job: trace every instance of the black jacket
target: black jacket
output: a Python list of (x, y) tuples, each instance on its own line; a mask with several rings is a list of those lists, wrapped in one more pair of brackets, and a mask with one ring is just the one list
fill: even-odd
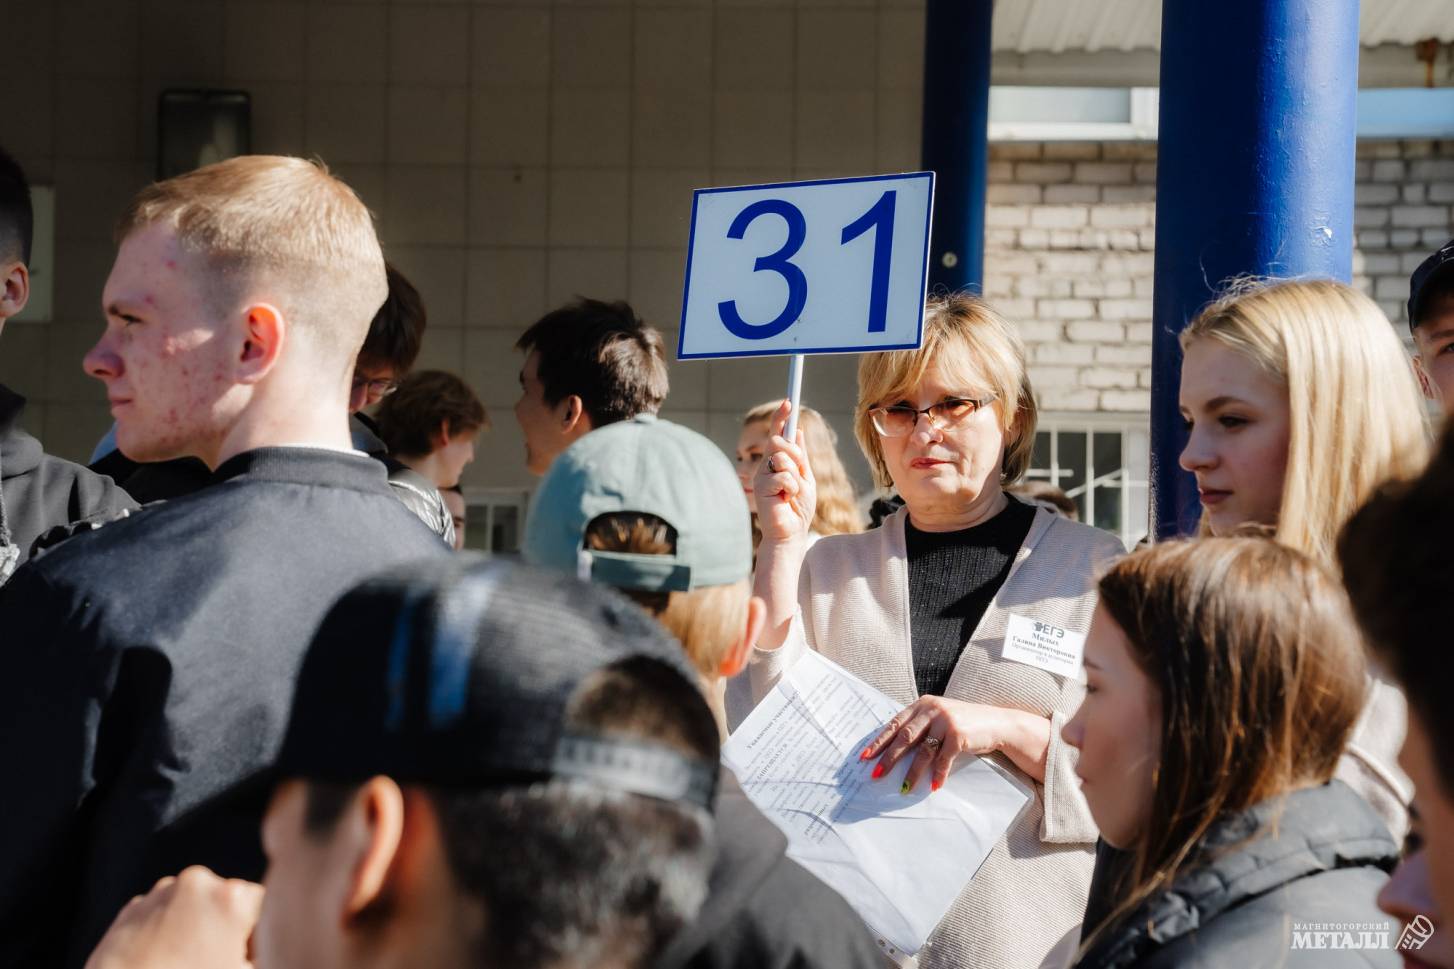
[(201, 489), (211, 482), (212, 472), (200, 458), (184, 457), (160, 462), (140, 463), (130, 460), (117, 448), (90, 464), (90, 471), (111, 477), (141, 504), (180, 497)]
[[(174, 498), (200, 490), (211, 482), (212, 474), (204, 462), (194, 456), (143, 464), (132, 461), (116, 449), (92, 463), (91, 471), (111, 476), (141, 503)], [(433, 483), (390, 456), (386, 445), (377, 435), (375, 426), (362, 414), (350, 415), (350, 430), (353, 446), (384, 465), (396, 498), (433, 530), (452, 548), (454, 540), (453, 519)]]
[(719, 853), (709, 881), (709, 894), (698, 919), (674, 939), (656, 965), (660, 969), (880, 969), (888, 963), (859, 917), (841, 896), (786, 856), (787, 837), (750, 802), (732, 772), (723, 768), (715, 816)]
[(32, 559), (0, 593), (0, 785), (0, 966), (79, 966), (125, 901), (188, 864), (205, 864), (224, 875), (257, 879), (264, 869), (258, 830), (264, 801), (247, 783), (274, 759), (285, 726), (297, 669), (316, 626), (337, 596), (374, 572), (412, 560), (451, 553), (392, 495), (382, 466), (363, 456), (314, 448), (263, 448), (234, 457), (217, 470), (213, 484), (193, 494), (152, 505), (96, 531), (79, 534)]
[[(1201, 844), (1202, 863), (1193, 866), (1127, 916), (1116, 921), (1076, 965), (1078, 969), (1271, 969), (1338, 969), (1358, 967), (1398, 967), (1403, 963), (1393, 947), (1399, 937), (1398, 924), (1377, 909), (1375, 897), (1398, 858), (1398, 847), (1373, 808), (1342, 782), (1291, 793), (1274, 828), (1275, 804), (1270, 801), (1217, 824)], [(1311, 948), (1295, 937), (1301, 923), (1360, 923), (1389, 932), (1381, 948)]]
[(18, 550), (18, 562), (25, 562), (37, 537), (58, 526), (82, 522), (105, 522), (139, 506), (109, 478), (94, 473), (81, 466), (44, 453), (40, 442), (19, 426), (26, 399), (0, 384), (0, 546), (9, 545)]

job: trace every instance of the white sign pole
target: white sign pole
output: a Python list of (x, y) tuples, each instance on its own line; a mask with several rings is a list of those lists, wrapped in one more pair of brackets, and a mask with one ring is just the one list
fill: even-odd
[(783, 436), (790, 442), (795, 442), (795, 438), (799, 414), (804, 354), (794, 354), (790, 357), (788, 397), (791, 407)]

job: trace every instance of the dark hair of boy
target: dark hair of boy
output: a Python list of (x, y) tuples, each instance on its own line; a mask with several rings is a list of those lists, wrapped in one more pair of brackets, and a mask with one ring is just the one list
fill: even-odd
[(358, 367), (370, 370), (388, 369), (401, 376), (412, 368), (419, 354), (427, 324), (427, 314), (421, 297), (416, 287), (390, 263), (385, 264), (389, 295), (374, 317), (364, 343), (358, 355)]
[(639, 319), (628, 303), (580, 298), (575, 302), (547, 314), (525, 331), (515, 345), (519, 351), (539, 353), (538, 373), (547, 403), (553, 406), (570, 394), (579, 395), (594, 428), (646, 414), (656, 414), (667, 395), (669, 387), (664, 344), (660, 333)]
[(415, 457), (426, 455), (439, 446), (438, 436), (442, 426), (450, 436), (489, 427), (489, 419), (483, 404), (467, 383), (455, 375), (444, 371), (428, 370), (411, 374), (401, 381), (397, 390), (380, 403), (376, 418), (379, 434), (394, 456)]
[(33, 212), (30, 189), (23, 170), (17, 161), (7, 152), (0, 147), (0, 261), (17, 260), (29, 264), (33, 238)]

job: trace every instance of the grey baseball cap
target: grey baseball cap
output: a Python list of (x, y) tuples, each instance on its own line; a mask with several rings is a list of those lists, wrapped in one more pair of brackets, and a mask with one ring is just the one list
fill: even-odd
[[(681, 591), (735, 583), (750, 576), (752, 564), (750, 514), (739, 481), (725, 454), (706, 437), (688, 428), (647, 414), (589, 432), (556, 458), (535, 496), (526, 525), (523, 553), (529, 563), (616, 587), (653, 591)], [(675, 554), (651, 555), (588, 550), (583, 542), (587, 526), (598, 517), (616, 512), (649, 514), (664, 520), (676, 533)]]

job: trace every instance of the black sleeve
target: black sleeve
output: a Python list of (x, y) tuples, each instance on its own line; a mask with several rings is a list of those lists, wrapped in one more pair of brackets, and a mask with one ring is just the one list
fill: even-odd
[(91, 789), (97, 727), (108, 677), (97, 651), (83, 641), (84, 610), (75, 609), (32, 567), (22, 567), (0, 591), (0, 738), (0, 918), (0, 966), (47, 966), (60, 961), (72, 913), (82, 863), (80, 830), (86, 796)]
[(110, 477), (82, 472), (77, 478), (74, 488), (71, 521), (103, 523), (111, 521), (126, 512), (135, 510), (141, 506)]

